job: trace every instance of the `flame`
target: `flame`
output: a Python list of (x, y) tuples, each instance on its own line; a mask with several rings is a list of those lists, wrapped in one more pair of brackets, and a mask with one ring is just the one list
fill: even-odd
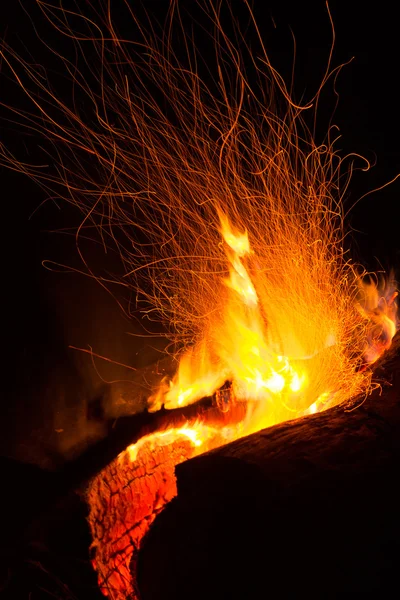
[(141, 451), (148, 452), (157, 446), (169, 446), (179, 439), (186, 439), (193, 448), (200, 448), (205, 445), (208, 441), (220, 435), (220, 431), (216, 428), (203, 424), (200, 422), (196, 422), (191, 425), (188, 423), (181, 427), (167, 429), (143, 436), (139, 441), (129, 446), (124, 452), (120, 454), (120, 460), (124, 460), (127, 455), (132, 462), (136, 461)]
[(123, 461), (128, 460), (134, 462), (140, 460), (141, 456), (151, 453), (155, 448), (164, 447), (169, 448), (178, 441), (187, 442), (188, 448), (185, 455), (185, 459), (188, 459), (239, 438), (243, 435), (243, 426), (242, 422), (226, 425), (204, 423), (200, 418), (190, 422), (188, 421), (180, 427), (172, 427), (143, 436), (135, 443), (128, 446), (126, 450), (119, 455), (119, 461)]
[[(221, 237), (224, 243), (229, 277), (222, 277), (219, 288), (222, 299), (220, 311), (214, 314), (210, 326), (197, 344), (187, 349), (180, 357), (176, 374), (170, 381), (166, 380), (149, 400), (151, 410), (157, 410), (163, 405), (169, 409), (187, 405), (205, 396), (213, 396), (226, 381), (230, 383), (232, 390), (231, 399), (247, 403), (247, 412), (241, 428), (235, 435), (244, 435), (286, 419), (318, 412), (341, 401), (344, 397), (341, 378), (346, 368), (351, 368), (351, 388), (354, 392), (365, 376), (356, 370), (340, 344), (341, 331), (338, 315), (328, 311), (331, 298), (320, 295), (321, 306), (309, 305), (309, 322), (300, 328), (296, 322), (296, 312), (286, 312), (286, 306), (271, 302), (271, 296), (282, 291), (275, 286), (270, 293), (264, 285), (269, 276), (260, 270), (256, 253), (252, 248), (247, 230), (241, 231), (233, 226), (225, 215), (219, 213)], [(354, 304), (352, 316), (361, 315), (361, 323), (366, 329), (365, 347), (359, 350), (366, 363), (372, 362), (389, 346), (396, 329), (396, 294), (392, 285), (387, 286), (384, 296), (380, 296), (376, 286), (363, 284), (360, 280), (358, 289), (363, 291), (363, 300)], [(302, 297), (303, 290), (297, 291), (297, 301)], [(300, 279), (295, 283), (301, 287), (305, 283)], [(288, 275), (298, 276), (295, 268)], [(304, 307), (296, 305), (297, 312)], [(326, 313), (334, 318), (327, 320)]]
[[(188, 38), (174, 1), (167, 22), (161, 31), (150, 21), (146, 29), (133, 15), (134, 43), (117, 34), (110, 5), (89, 17), (38, 1), (39, 8), (81, 61), (72, 68), (67, 51), (49, 47), (52, 60), (60, 60), (59, 71), (71, 75), (71, 96), (55, 94), (56, 85), (33, 67), (31, 57), (20, 56), (3, 41), (0, 50), (1, 62), (31, 102), (32, 113), (11, 106), (12, 117), (48, 140), (53, 170), (21, 162), (0, 143), (0, 163), (29, 175), (58, 198), (63, 185), (66, 199), (84, 216), (75, 237), (86, 273), (111, 292), (116, 283), (133, 295), (145, 318), (162, 322), (168, 342), (178, 349), (175, 377), (165, 379), (148, 400), (150, 410), (178, 408), (217, 394), (228, 383), (233, 391), (227, 400), (220, 396), (222, 409), (234, 401), (246, 404), (246, 417), (235, 435), (242, 435), (290, 418), (317, 412), (370, 389), (372, 375), (368, 368), (389, 346), (398, 327), (395, 283), (365, 284), (361, 267), (351, 262), (345, 250), (342, 196), (348, 185), (340, 186), (344, 158), (338, 157), (331, 129), (323, 140), (314, 139), (316, 109), (322, 89), (335, 71), (328, 63), (325, 77), (314, 97), (300, 106), (272, 65), (250, 10), (255, 37), (251, 52), (239, 23), (233, 26), (237, 43), (229, 39), (220, 19), (220, 4), (204, 2), (204, 12), (215, 32), (215, 73)], [(80, 241), (89, 238), (120, 258), (123, 273), (94, 274)], [(186, 41), (178, 58), (171, 45), (176, 27)], [(248, 62), (259, 78), (253, 82), (243, 66)], [(93, 45), (90, 62), (84, 57), (86, 45)], [(79, 92), (86, 108), (80, 112)], [(167, 433), (156, 438), (163, 444)]]
[(390, 346), (393, 338), (398, 329), (397, 304), (396, 300), (398, 293), (395, 288), (393, 273), (388, 280), (382, 279), (378, 284), (372, 281), (361, 283), (360, 295), (361, 297), (358, 306), (360, 313), (368, 323), (364, 351), (364, 355), (366, 362), (370, 364), (375, 362)]
[[(71, 75), (71, 94), (56, 95), (57, 81), (51, 82), (53, 67), (47, 78), (42, 67), (36, 69), (30, 55), (20, 56), (2, 40), (0, 44), (1, 65), (22, 89), (33, 109), (10, 107), (12, 122), (18, 121), (48, 142), (49, 168), (20, 161), (0, 141), (0, 164), (26, 174), (39, 183), (51, 197), (59, 197), (63, 185), (66, 199), (83, 217), (75, 238), (84, 273), (94, 278), (111, 294), (116, 284), (131, 295), (122, 307), (129, 317), (132, 297), (145, 318), (162, 323), (168, 343), (177, 348), (175, 376), (165, 379), (149, 398), (149, 410), (179, 408), (211, 395), (229, 422), (223, 425), (194, 421), (146, 436), (121, 455), (120, 460), (137, 461), (146, 454), (143, 464), (150, 469), (152, 448), (171, 448), (176, 441), (186, 447), (173, 460), (182, 460), (258, 430), (292, 418), (315, 414), (370, 389), (372, 373), (366, 366), (376, 361), (389, 346), (398, 326), (395, 281), (365, 283), (361, 266), (353, 264), (346, 253), (342, 198), (349, 181), (341, 185), (344, 159), (338, 156), (331, 128), (323, 140), (314, 139), (316, 112), (322, 90), (336, 70), (329, 64), (318, 92), (301, 106), (293, 99), (285, 82), (272, 66), (251, 11), (254, 39), (250, 49), (245, 31), (233, 23), (234, 34), (231, 41), (220, 20), (221, 2), (203, 2), (201, 8), (215, 32), (215, 73), (188, 36), (175, 1), (171, 1), (168, 20), (158, 32), (156, 23), (140, 24), (127, 2), (121, 2), (132, 18), (132, 41), (118, 35), (111, 16), (115, 3), (106, 2), (98, 15), (93, 2), (88, 16), (39, 0), (37, 4), (64, 42), (53, 47), (45, 41), (53, 65), (58, 59), (60, 72)], [(84, 249), (89, 238), (105, 252), (120, 257), (120, 271), (94, 273)], [(136, 597), (115, 568), (115, 598)], [(129, 574), (131, 538), (121, 537), (125, 574)], [(233, 404), (240, 403), (244, 417), (239, 423), (229, 423)], [(96, 559), (106, 574), (116, 555), (105, 552), (103, 561)], [(171, 45), (176, 28), (184, 40), (178, 56)], [(113, 486), (107, 515), (115, 518)], [(148, 505), (160, 507), (157, 488)], [(246, 73), (246, 62), (257, 75), (256, 82)], [(170, 500), (175, 489), (172, 483), (164, 500)], [(95, 494), (105, 487), (99, 476)], [(90, 61), (84, 51), (90, 46)], [(93, 535), (98, 535), (94, 520)]]
[[(247, 231), (243, 233), (233, 232), (231, 225), (226, 217), (220, 212), (219, 216), (221, 224), (221, 233), (226, 243), (233, 251), (238, 257), (242, 257), (251, 253), (249, 241)], [(248, 277), (246, 273), (246, 278)]]

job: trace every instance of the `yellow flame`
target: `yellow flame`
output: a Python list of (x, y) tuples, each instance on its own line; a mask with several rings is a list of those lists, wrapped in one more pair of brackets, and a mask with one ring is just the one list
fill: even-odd
[(224, 239), (227, 244), (234, 252), (239, 258), (251, 253), (250, 246), (247, 231), (244, 231), (244, 233), (235, 233), (232, 228), (228, 220), (224, 215), (220, 213), (219, 216), (221, 224), (221, 232)]
[[(272, 340), (268, 340), (267, 325), (258, 304), (257, 293), (248, 269), (244, 262), (249, 255), (253, 255), (247, 233), (234, 233), (226, 217), (221, 217), (221, 232), (229, 249), (226, 254), (231, 276), (224, 280), (227, 292), (223, 309), (215, 322), (215, 329), (195, 346), (182, 355), (176, 375), (168, 385), (164, 384), (150, 400), (155, 410), (163, 404), (168, 408), (178, 407), (214, 393), (226, 380), (231, 382), (235, 398), (240, 401), (257, 401), (260, 405), (257, 410), (250, 404), (243, 432), (255, 430), (262, 424), (271, 424), (278, 419), (303, 413), (310, 403), (306, 390), (308, 381), (306, 361), (294, 368), (288, 357), (274, 352)], [(257, 272), (253, 270), (253, 277), (257, 278)], [(331, 341), (333, 337), (328, 335), (327, 340)]]
[(309, 408), (308, 412), (310, 413), (308, 414), (316, 414), (314, 413), (318, 412), (318, 407), (317, 402), (314, 402)]
[[(235, 399), (250, 402), (247, 416), (242, 429), (242, 434), (296, 415), (313, 414), (329, 407), (342, 398), (335, 381), (330, 384), (330, 369), (340, 369), (342, 357), (338, 351), (334, 321), (326, 327), (326, 322), (321, 322), (323, 335), (309, 323), (295, 342), (294, 347), (298, 349), (306, 346), (307, 336), (320, 340), (310, 355), (305, 352), (294, 358), (278, 354), (275, 350), (279, 345), (268, 332), (268, 323), (259, 304), (255, 283), (260, 283), (260, 272), (252, 267), (249, 257), (257, 258), (250, 245), (247, 231), (241, 233), (234, 229), (227, 217), (219, 213), (222, 236), (228, 247), (226, 254), (230, 276), (222, 280), (228, 289), (223, 308), (215, 324), (215, 331), (205, 336), (197, 346), (191, 348), (182, 355), (176, 377), (164, 386), (149, 400), (157, 409), (163, 404), (168, 408), (183, 406), (203, 397), (212, 395), (227, 379), (231, 382)], [(363, 354), (366, 362), (373, 362), (389, 346), (396, 329), (397, 307), (395, 303), (396, 293), (392, 285), (387, 285), (383, 294), (376, 285), (359, 283), (364, 294), (363, 300), (357, 305), (359, 312), (368, 323), (366, 345)], [(279, 313), (278, 329), (284, 329), (286, 322), (293, 323), (292, 315)], [(360, 378), (353, 369), (352, 375), (355, 386)], [(321, 379), (321, 367), (323, 376), (322, 385), (317, 385)], [(252, 404), (254, 400), (258, 402), (257, 408)], [(308, 390), (311, 377), (313, 383)]]
[(119, 455), (119, 460), (122, 461), (127, 457), (132, 462), (136, 461), (141, 452), (148, 452), (157, 447), (163, 446), (167, 447), (179, 440), (188, 442), (192, 450), (189, 456), (193, 456), (220, 445), (237, 437), (236, 431), (238, 427), (227, 426), (223, 427), (215, 427), (205, 424), (200, 421), (196, 421), (191, 423), (188, 422), (181, 427), (173, 427), (160, 431), (145, 435), (137, 442), (128, 446), (126, 450)]
[[(287, 313), (275, 304), (273, 311), (258, 298), (257, 287), (273, 302), (274, 290), (270, 291), (263, 287), (265, 277), (257, 267), (257, 254), (252, 250), (247, 231), (241, 233), (234, 229), (227, 217), (219, 213), (222, 237), (227, 246), (226, 258), (229, 269), (229, 278), (224, 278), (225, 293), (221, 290), (224, 300), (218, 315), (213, 321), (214, 328), (208, 329), (198, 344), (188, 349), (181, 357), (176, 376), (169, 383), (165, 383), (150, 400), (154, 410), (164, 404), (168, 408), (174, 408), (214, 394), (225, 381), (231, 382), (234, 398), (248, 402), (248, 411), (241, 430), (242, 435), (291, 417), (315, 413), (343, 399), (337, 380), (337, 372), (343, 370), (343, 353), (337, 343), (340, 326), (334, 313), (329, 312), (328, 298), (323, 299), (323, 309), (327, 314), (316, 312), (315, 316), (322, 321), (310, 320), (297, 329), (293, 312)], [(364, 303), (357, 306), (364, 319), (378, 326), (379, 340), (391, 341), (396, 330), (395, 323), (396, 310), (394, 304), (395, 295), (393, 291), (384, 302), (375, 287), (364, 286)], [(369, 342), (363, 356), (369, 363), (374, 352), (380, 355), (383, 349), (375, 342)], [(352, 368), (352, 384), (354, 390), (362, 376)], [(288, 354), (279, 354), (278, 349), (287, 349)], [(310, 303), (310, 315), (316, 308)], [(296, 285), (304, 285), (299, 280)], [(326, 318), (332, 316), (330, 323)], [(298, 310), (305, 308), (297, 305)]]
[(239, 294), (247, 306), (255, 306), (258, 302), (257, 295), (253, 285), (247, 273), (245, 268), (238, 257), (235, 257), (232, 261), (232, 266), (229, 279), (225, 280), (225, 283)]
[[(230, 223), (227, 217), (219, 211), (222, 237), (227, 246), (226, 257), (230, 276), (222, 280), (226, 289), (218, 316), (213, 318), (213, 327), (206, 331), (199, 343), (185, 352), (181, 357), (176, 376), (149, 400), (157, 409), (163, 404), (168, 408), (174, 408), (214, 394), (225, 381), (230, 381), (235, 399), (248, 402), (247, 416), (243, 424), (242, 435), (291, 417), (315, 413), (343, 400), (347, 391), (342, 391), (340, 378), (346, 369), (351, 369), (351, 389), (355, 391), (363, 378), (339, 345), (341, 324), (338, 320), (339, 314), (329, 309), (329, 298), (319, 294), (320, 305), (298, 305), (294, 308), (300, 313), (309, 307), (309, 318), (298, 327), (296, 313), (274, 302), (274, 296), (279, 294), (283, 300), (285, 294), (275, 280), (271, 291), (266, 287), (269, 277), (258, 269), (257, 255), (251, 247), (247, 231), (240, 233)], [(376, 285), (359, 283), (364, 297), (353, 306), (363, 318), (366, 329), (365, 348), (359, 351), (367, 363), (372, 362), (389, 346), (396, 331), (397, 307), (395, 303), (396, 293), (393, 286), (387, 285), (384, 292), (380, 292)], [(294, 281), (297, 301), (308, 297), (304, 282), (309, 276), (304, 272), (304, 277)], [(292, 277), (300, 277), (295, 268), (288, 274)], [(258, 288), (262, 296), (259, 301)]]
[[(335, 70), (329, 65), (317, 94), (302, 106), (294, 101), (282, 77), (273, 68), (254, 20), (254, 46), (251, 51), (239, 24), (233, 24), (236, 42), (227, 38), (217, 7), (203, 12), (215, 34), (216, 58), (213, 86), (201, 74), (202, 57), (187, 37), (177, 56), (170, 45), (176, 27), (185, 37), (185, 28), (172, 1), (168, 25), (159, 31), (153, 22), (146, 27), (133, 18), (136, 43), (117, 35), (110, 9), (90, 18), (39, 2), (50, 24), (82, 53), (82, 73), (57, 46), (50, 59), (60, 61), (60, 71), (72, 74), (71, 93), (58, 97), (42, 70), (35, 72), (31, 58), (20, 57), (2, 41), (0, 51), (1, 61), (31, 102), (32, 115), (11, 106), (12, 116), (48, 140), (54, 163), (53, 176), (42, 167), (21, 163), (0, 143), (0, 164), (22, 171), (59, 196), (63, 184), (66, 198), (84, 216), (75, 239), (87, 273), (95, 277), (78, 243), (89, 227), (96, 242), (120, 256), (124, 274), (98, 275), (99, 283), (110, 291), (116, 283), (133, 293), (146, 318), (162, 321), (168, 341), (180, 348), (176, 376), (163, 382), (150, 399), (150, 409), (181, 407), (214, 393), (228, 380), (237, 400), (248, 403), (244, 432), (330, 406), (369, 388), (371, 375), (364, 367), (378, 358), (389, 346), (398, 323), (394, 286), (364, 285), (360, 280), (360, 268), (350, 262), (345, 251), (341, 181), (342, 165), (329, 131), (320, 143), (312, 135), (320, 92)], [(253, 82), (242, 65), (254, 65), (256, 55), (258, 80)], [(93, 62), (85, 60), (84, 49), (89, 42), (94, 45)], [(83, 121), (78, 91), (91, 117)]]

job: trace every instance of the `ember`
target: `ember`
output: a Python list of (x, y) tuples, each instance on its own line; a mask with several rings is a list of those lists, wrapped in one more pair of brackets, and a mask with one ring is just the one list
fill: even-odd
[(174, 471), (176, 465), (206, 451), (224, 444), (230, 428), (219, 428), (192, 423), (181, 427), (169, 429), (145, 436), (135, 444), (130, 446), (90, 484), (87, 497), (91, 510), (89, 519), (94, 541), (92, 547), (95, 558), (93, 563), (99, 574), (99, 585), (104, 594), (114, 599), (127, 597), (137, 591), (130, 575), (131, 563), (136, 560), (141, 541), (157, 515), (176, 494), (176, 483)]
[[(2, 147), (2, 162), (29, 175), (47, 189), (63, 184), (66, 198), (84, 214), (76, 237), (78, 250), (90, 275), (94, 276), (81, 251), (80, 242), (88, 230), (97, 232), (99, 242), (119, 254), (124, 274), (97, 278), (107, 288), (117, 283), (132, 291), (146, 318), (161, 321), (175, 352), (177, 365), (175, 376), (165, 378), (149, 398), (148, 411), (179, 408), (213, 396), (221, 413), (228, 415), (224, 425), (202, 418), (147, 435), (128, 449), (89, 483), (88, 494), (95, 566), (102, 591), (114, 599), (135, 598), (138, 593), (130, 573), (142, 540), (156, 516), (176, 494), (175, 466), (190, 458), (286, 420), (318, 413), (373, 389), (371, 365), (390, 347), (398, 326), (394, 278), (378, 283), (350, 260), (344, 248), (344, 227), (340, 177), (342, 166), (330, 131), (324, 140), (315, 140), (309, 129), (322, 89), (334, 71), (330, 65), (316, 95), (300, 106), (270, 62), (255, 22), (251, 21), (259, 47), (250, 51), (239, 25), (235, 25), (237, 45), (228, 37), (221, 23), (218, 3), (205, 1), (204, 11), (214, 30), (216, 64), (212, 82), (204, 74), (205, 63), (187, 35), (174, 1), (164, 29), (156, 35), (152, 22), (145, 31), (136, 21), (138, 38), (131, 42), (115, 31), (110, 4), (95, 19), (38, 1), (38, 5), (60, 34), (75, 41), (80, 60), (84, 61), (89, 44), (100, 63), (89, 67), (93, 84), (58, 51), (59, 60), (90, 103), (92, 120), (82, 118), (73, 99), (70, 105), (52, 92), (52, 86), (4, 43), (1, 57), (31, 101), (36, 114), (19, 114), (20, 121), (40, 132), (57, 147), (57, 175), (45, 174), (38, 166), (22, 164)], [(171, 42), (175, 28), (184, 36), (186, 53), (180, 57)], [(244, 415), (240, 422), (228, 422), (234, 404), (240, 405)], [(254, 84), (245, 72), (246, 61), (258, 74)]]

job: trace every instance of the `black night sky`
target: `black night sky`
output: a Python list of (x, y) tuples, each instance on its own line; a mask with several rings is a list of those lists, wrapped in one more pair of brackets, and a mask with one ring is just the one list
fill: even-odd
[[(41, 262), (47, 260), (79, 267), (72, 237), (56, 231), (77, 223), (78, 216), (70, 209), (47, 200), (44, 192), (23, 175), (0, 167), (2, 210), (2, 226), (3, 374), (3, 396), (1, 406), (0, 452), (6, 466), (13, 459), (47, 469), (54, 470), (108, 433), (101, 416), (92, 417), (89, 406), (104, 393), (105, 381), (130, 378), (129, 370), (102, 362), (97, 363), (101, 377), (94, 371), (91, 360), (67, 346), (92, 347), (95, 352), (124, 364), (141, 367), (159, 359), (162, 339), (137, 339), (127, 334), (142, 332), (140, 324), (125, 317), (114, 300), (93, 281), (75, 273), (45, 269)], [(321, 134), (332, 116), (342, 136), (337, 145), (342, 154), (353, 152), (364, 156), (374, 165), (368, 172), (356, 171), (345, 198), (346, 208), (356, 204), (347, 221), (348, 230), (354, 229), (349, 246), (352, 257), (371, 270), (394, 270), (400, 277), (399, 204), (400, 180), (375, 193), (367, 193), (383, 186), (400, 172), (400, 128), (398, 82), (400, 55), (397, 6), (388, 0), (372, 3), (332, 0), (330, 6), (336, 37), (332, 66), (349, 62), (342, 70), (336, 84), (339, 101), (334, 112), (336, 98), (329, 85), (322, 95), (319, 113)], [(322, 0), (305, 2), (253, 0), (252, 5), (273, 64), (287, 78), (291, 72), (293, 60), (293, 34), (296, 40), (295, 95), (298, 99), (315, 90), (326, 66), (331, 42), (331, 29), (325, 4)], [(0, 2), (0, 36), (16, 49), (25, 47), (44, 70), (49, 56), (35, 36), (34, 25), (41, 35), (53, 36), (33, 0)], [(0, 135), (3, 142), (28, 160), (40, 140), (27, 139), (23, 129), (7, 121), (11, 115), (0, 105)], [(9, 81), (7, 69), (0, 62), (0, 102), (10, 104), (22, 102), (20, 94)], [(154, 18), (163, 19), (168, 0), (150, 0), (143, 3)], [(232, 0), (233, 14), (244, 15), (241, 0)], [(76, 3), (84, 13), (86, 1)], [(191, 0), (181, 0), (182, 6), (191, 6)]]

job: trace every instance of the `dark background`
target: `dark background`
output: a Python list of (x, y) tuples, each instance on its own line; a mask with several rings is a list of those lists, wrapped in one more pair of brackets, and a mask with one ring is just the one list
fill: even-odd
[[(94, 352), (128, 365), (143, 367), (160, 357), (163, 340), (129, 336), (144, 331), (140, 323), (125, 316), (114, 299), (89, 278), (63, 270), (48, 270), (41, 265), (44, 259), (80, 268), (72, 235), (54, 232), (76, 224), (79, 216), (65, 206), (49, 201), (43, 191), (23, 175), (1, 168), (2, 259), (3, 341), (0, 454), (52, 469), (81, 452), (86, 446), (107, 433), (101, 410), (94, 416), (90, 406), (103, 395), (108, 381), (132, 379), (132, 371), (100, 360), (96, 361), (96, 371), (87, 355), (71, 350), (67, 346), (92, 347)], [(341, 72), (336, 85), (339, 102), (333, 115), (336, 99), (330, 85), (322, 96), (319, 112), (319, 135), (323, 134), (332, 116), (342, 135), (338, 145), (343, 154), (353, 152), (367, 157), (374, 166), (368, 172), (356, 171), (345, 199), (346, 208), (356, 205), (347, 218), (347, 231), (354, 230), (349, 242), (352, 257), (371, 270), (398, 268), (400, 253), (398, 234), (400, 181), (358, 200), (395, 177), (400, 170), (400, 123), (397, 92), (400, 51), (398, 39), (397, 10), (392, 2), (368, 3), (335, 1), (330, 4), (336, 35), (333, 66), (352, 60)], [(331, 41), (331, 30), (325, 3), (254, 0), (254, 13), (274, 65), (286, 78), (290, 77), (293, 61), (292, 31), (296, 40), (295, 97), (310, 96), (318, 85), (327, 63)], [(36, 36), (33, 23), (41, 36), (49, 35), (52, 42), (55, 38), (32, 0), (24, 0), (21, 5), (17, 2), (0, 2), (0, 34), (14, 47), (27, 49), (44, 68), (51, 60)], [(21, 128), (1, 120), (1, 138), (24, 158), (30, 156), (34, 147)], [(4, 75), (0, 74), (0, 99), (9, 103), (21, 101), (20, 94)], [(149, 0), (145, 4), (150, 13), (161, 21), (169, 2)], [(233, 11), (242, 24), (247, 18), (241, 2), (232, 0)], [(93, 264), (101, 270), (110, 258), (97, 251)], [(192, 6), (193, 2), (182, 0), (182, 7)], [(121, 16), (120, 28), (129, 28)], [(79, 2), (79, 9), (85, 11), (86, 2)], [(8, 117), (3, 107), (0, 115)], [(114, 10), (118, 25), (118, 9)]]

